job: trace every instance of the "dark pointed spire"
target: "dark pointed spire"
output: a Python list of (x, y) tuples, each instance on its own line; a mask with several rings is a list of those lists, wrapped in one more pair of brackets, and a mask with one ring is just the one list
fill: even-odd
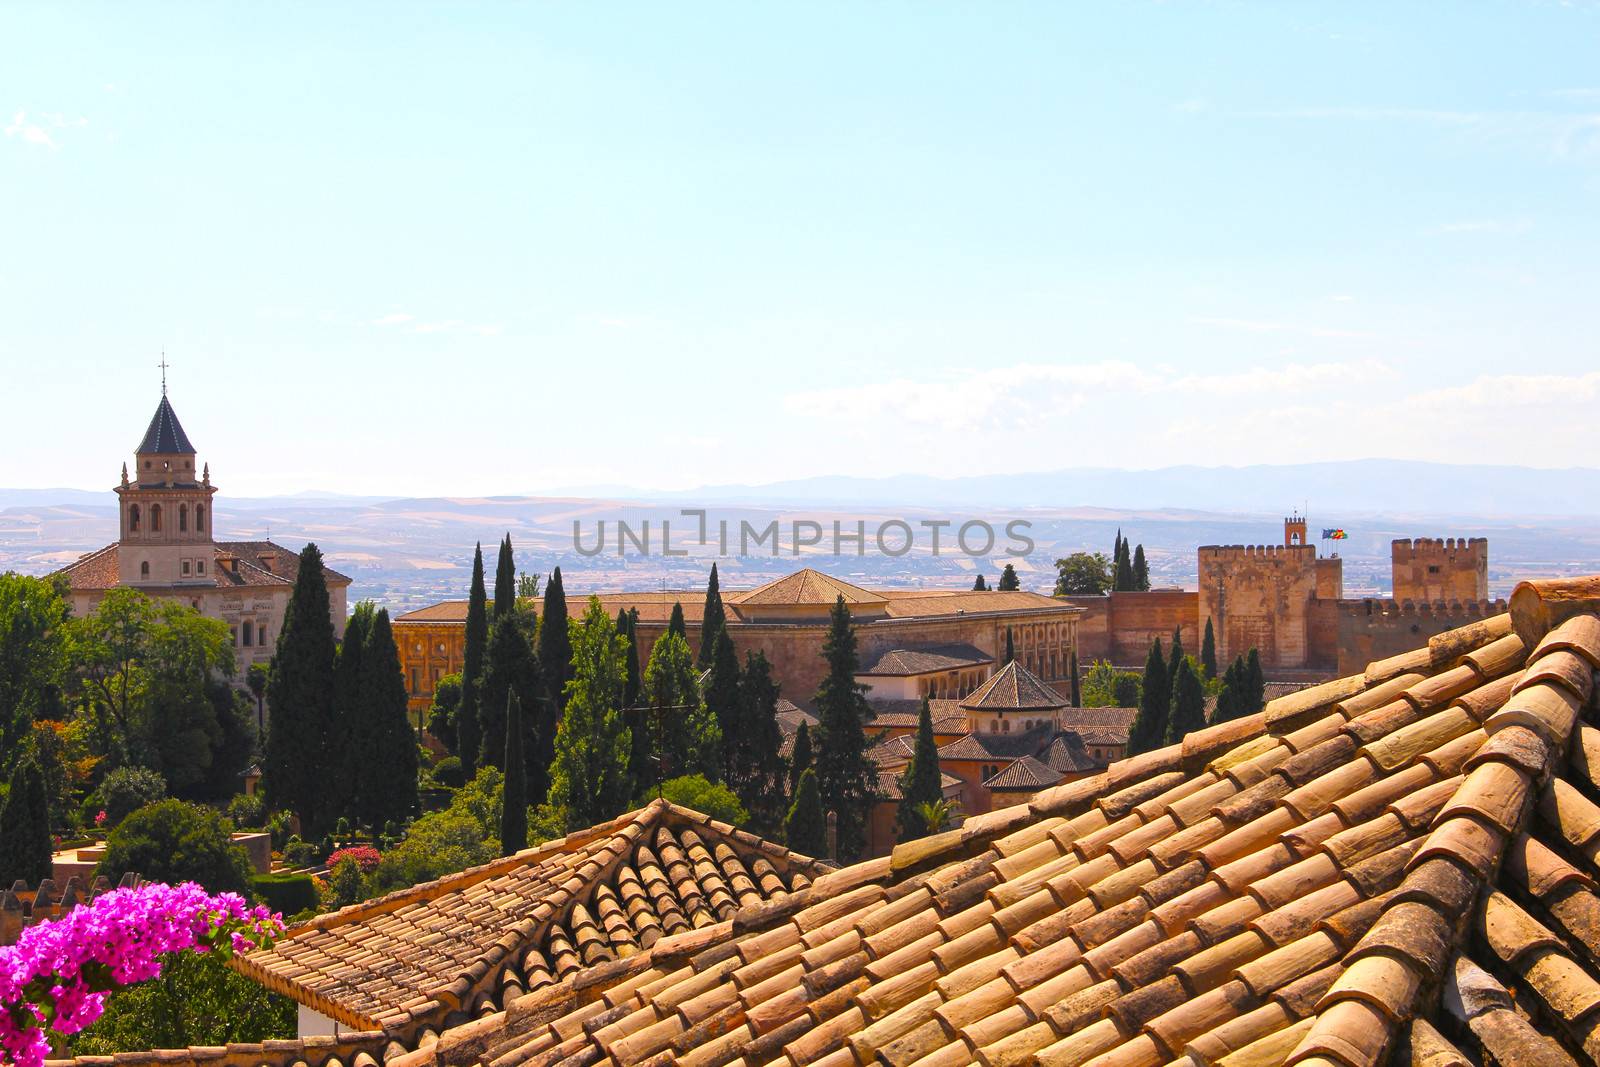
[(194, 454), (196, 450), (187, 437), (167, 397), (164, 392), (158, 407), (136, 452), (140, 454)]

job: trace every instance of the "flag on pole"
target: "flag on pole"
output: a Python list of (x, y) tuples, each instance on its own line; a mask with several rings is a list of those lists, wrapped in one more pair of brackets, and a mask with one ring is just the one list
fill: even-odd
[(1337, 540), (1347, 539), (1348, 535), (1343, 528), (1324, 528), (1322, 532), (1322, 539)]

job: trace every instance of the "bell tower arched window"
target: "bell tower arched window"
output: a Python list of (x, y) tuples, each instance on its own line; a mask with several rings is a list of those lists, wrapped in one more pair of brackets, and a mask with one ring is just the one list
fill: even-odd
[(140, 565), (140, 572), (141, 578), (148, 578), (150, 574), (150, 566), (149, 561), (142, 561)]
[(205, 505), (201, 504), (197, 504), (195, 510), (195, 528), (196, 532), (205, 532)]
[(132, 504), (129, 509), (128, 518), (128, 527), (130, 532), (139, 532), (141, 528), (141, 507), (137, 504)]
[(150, 509), (151, 515), (151, 531), (158, 533), (162, 531), (162, 508), (160, 504), (152, 504)]
[(188, 508), (187, 504), (180, 504), (178, 515), (178, 528), (179, 532), (187, 532), (188, 528)]

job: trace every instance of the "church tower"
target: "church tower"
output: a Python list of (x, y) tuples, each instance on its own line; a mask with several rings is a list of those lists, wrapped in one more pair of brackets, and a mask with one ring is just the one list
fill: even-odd
[(120, 525), (118, 568), (122, 584), (138, 587), (214, 584), (215, 550), (212, 534), (212, 497), (216, 490), (209, 482), (209, 468), (196, 472), (196, 453), (170, 403), (164, 385), (161, 399), (147, 430), (135, 453), (133, 478), (124, 465), (121, 484), (115, 489), (119, 499)]

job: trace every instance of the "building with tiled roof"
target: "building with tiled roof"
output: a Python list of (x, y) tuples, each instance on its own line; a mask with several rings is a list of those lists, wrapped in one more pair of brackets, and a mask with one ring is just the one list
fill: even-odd
[(1194, 732), (1181, 743), (1126, 759), (877, 858), (816, 876), (809, 886), (736, 907), (724, 920), (576, 970), (462, 1025), (407, 1036), (396, 1030), (223, 1049), (139, 1055), (128, 1062), (326, 1067), (368, 1055), (390, 1067), (551, 1067), (558, 1064), (956, 1067), (971, 1063), (1057, 1067), (1376, 1067), (1385, 1063), (1563, 1065), (1600, 1062), (1600, 714), (1600, 578), (1523, 584), (1505, 614), (1434, 636), (1417, 649), (1270, 702), (1261, 713)]
[[(75, 615), (86, 616), (109, 590), (128, 585), (150, 596), (184, 601), (204, 614), (228, 623), (236, 651), (239, 683), (250, 663), (269, 661), (299, 567), (298, 553), (269, 541), (215, 541), (213, 499), (218, 489), (211, 484), (208, 465), (197, 467), (197, 454), (164, 390), (155, 413), (135, 452), (132, 477), (125, 464), (118, 487), (119, 541), (84, 556), (54, 573), (65, 581)], [(329, 568), (326, 574), (335, 633), (343, 635), (349, 578)]]
[[(918, 590), (869, 590), (810, 568), (803, 568), (751, 590), (722, 591), (729, 635), (739, 656), (758, 651), (766, 655), (785, 698), (808, 707), (826, 670), (821, 651), (833, 606), (842, 596), (851, 612), (862, 668), (856, 675), (875, 701), (963, 698), (983, 683), (1002, 657), (1010, 631), (1017, 661), (1046, 680), (1067, 681), (1081, 609), (1056, 598), (1022, 591)], [(467, 601), (450, 600), (405, 613), (393, 620), (414, 712), (428, 708), (438, 679), (461, 669)], [(637, 611), (641, 662), (668, 625), (674, 606), (681, 605), (691, 647), (698, 647), (704, 590), (603, 593), (597, 595), (608, 614)]]

